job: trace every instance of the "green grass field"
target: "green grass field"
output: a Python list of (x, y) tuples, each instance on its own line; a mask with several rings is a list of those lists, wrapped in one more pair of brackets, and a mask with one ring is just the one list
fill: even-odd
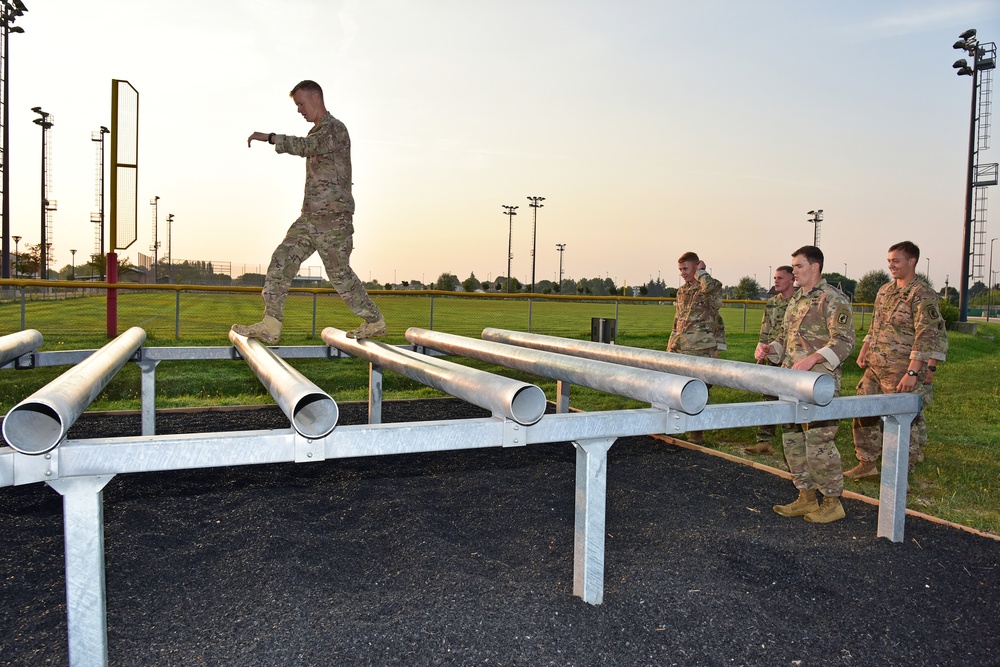
[[(925, 460), (912, 474), (908, 507), (1000, 535), (1000, 352), (996, 339), (1000, 326), (980, 324), (979, 336), (951, 333), (949, 359), (940, 368), (935, 381), (935, 400), (928, 412), (929, 438)], [(530, 306), (522, 299), (476, 299), (385, 295), (376, 298), (390, 325), (388, 343), (403, 343), (406, 329), (412, 326), (477, 337), (484, 327), (499, 327), (589, 340), (591, 317), (618, 318), (617, 344), (654, 349), (664, 349), (674, 313), (672, 305), (651, 302), (619, 303), (597, 301), (533, 300)], [(173, 292), (121, 294), (119, 332), (136, 325), (147, 330), (147, 346), (228, 345), (227, 333), (231, 323), (256, 321), (262, 308), (259, 296), (247, 294), (180, 294), (180, 338), (175, 338), (178, 302)], [(268, 404), (273, 402), (246, 364), (238, 362), (163, 362), (156, 371), (158, 408), (216, 405)], [(106, 344), (103, 297), (92, 296), (54, 300), (34, 300), (25, 302), (25, 326), (41, 331), (45, 339), (43, 350), (91, 349)], [(326, 326), (351, 329), (357, 321), (337, 297), (325, 295), (316, 298), (316, 337), (313, 333), (313, 296), (305, 294), (288, 299), (283, 345), (321, 345), (318, 334)], [(367, 363), (352, 359), (294, 361), (290, 363), (340, 402), (367, 400)], [(723, 358), (751, 361), (759, 327), (760, 310), (736, 304), (724, 309), (728, 346)], [(64, 368), (42, 368), (29, 371), (0, 371), (0, 409), (2, 413), (58, 375)], [(127, 364), (90, 408), (96, 410), (140, 408), (139, 371), (134, 364)], [(571, 405), (586, 411), (640, 407), (637, 402), (574, 386)], [(385, 373), (385, 400), (441, 396), (438, 392), (396, 374)], [(707, 432), (707, 441), (714, 447), (743, 457), (742, 447), (755, 441), (753, 428)], [(16, 300), (0, 304), (0, 335), (20, 330), (21, 302)], [(538, 384), (553, 400), (556, 382), (463, 359), (462, 363)], [(843, 422), (836, 440), (847, 467), (855, 462), (849, 422)], [(716, 386), (710, 396), (714, 403), (758, 400), (755, 395)], [(843, 395), (852, 395), (861, 373), (852, 357), (844, 366)], [(872, 496), (878, 495), (877, 477), (860, 482), (848, 481), (847, 488)], [(785, 467), (780, 454), (753, 458), (776, 467)]]

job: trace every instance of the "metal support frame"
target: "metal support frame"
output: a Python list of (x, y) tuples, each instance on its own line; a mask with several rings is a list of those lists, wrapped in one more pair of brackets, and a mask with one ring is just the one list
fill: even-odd
[[(159, 361), (171, 359), (237, 359), (234, 348), (142, 348), (134, 359), (142, 368), (144, 426), (141, 436), (60, 441), (58, 448), (32, 454), (0, 447), (0, 487), (45, 482), (64, 496), (69, 647), (71, 666), (107, 665), (106, 604), (103, 535), (103, 487), (116, 474), (290, 462), (309, 463), (330, 459), (570, 442), (576, 447), (576, 472), (574, 562), (574, 593), (590, 604), (601, 604), (603, 596), (608, 451), (617, 438), (651, 434), (877, 416), (885, 419), (878, 535), (899, 543), (903, 538), (910, 423), (921, 407), (919, 394), (838, 397), (821, 406), (788, 399), (747, 403), (709, 405), (695, 415), (664, 406), (592, 413), (569, 413), (570, 383), (559, 381), (558, 413), (545, 415), (532, 423), (519, 423), (496, 412), (489, 418), (381, 424), (381, 366), (371, 361), (370, 425), (339, 426), (320, 438), (306, 437), (290, 429), (200, 434), (152, 435), (147, 418), (155, 415), (155, 367)], [(442, 362), (425, 356), (370, 342), (350, 343), (367, 355), (374, 349), (390, 360), (405, 351), (406, 367), (423, 363), (436, 370)], [(329, 348), (270, 348), (267, 356), (337, 357)], [(91, 357), (92, 351), (32, 354), (48, 366)], [(339, 332), (326, 330), (323, 337), (339, 340)]]

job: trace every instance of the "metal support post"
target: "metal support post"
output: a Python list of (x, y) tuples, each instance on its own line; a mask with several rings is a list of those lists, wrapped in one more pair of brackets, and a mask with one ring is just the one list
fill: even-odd
[(382, 368), (370, 362), (369, 373), (369, 424), (382, 424), (383, 372)]
[(917, 414), (903, 414), (883, 416), (883, 441), (877, 536), (889, 538), (893, 542), (903, 541), (908, 481), (908, 465), (911, 423)]
[(576, 491), (574, 557), (574, 580), (573, 593), (589, 604), (597, 605), (603, 601), (605, 546), (607, 464), (607, 453), (617, 438), (601, 438), (573, 442), (576, 449)]
[(557, 380), (556, 407), (556, 412), (562, 414), (569, 413), (571, 388), (572, 384), (562, 380)]
[(108, 663), (104, 542), (103, 489), (114, 475), (103, 476), (66, 478), (52, 481), (48, 484), (63, 496), (66, 573), (66, 588), (69, 664), (73, 667), (106, 667)]
[(155, 426), (156, 395), (155, 390), (155, 369), (160, 361), (143, 360), (138, 363), (141, 373), (141, 416), (142, 424), (141, 429), (142, 435), (155, 435), (156, 431)]

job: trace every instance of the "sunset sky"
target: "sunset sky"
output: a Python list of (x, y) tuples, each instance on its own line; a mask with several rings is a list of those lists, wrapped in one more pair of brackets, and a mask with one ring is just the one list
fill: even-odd
[[(609, 277), (632, 286), (660, 276), (677, 285), (676, 257), (694, 249), (726, 285), (750, 274), (766, 285), (768, 271), (814, 237), (807, 210), (824, 209), (820, 245), (827, 255), (827, 269), (856, 277), (884, 265), (888, 245), (909, 238), (924, 249), (920, 265), (938, 287), (959, 275), (972, 78), (956, 76), (951, 63), (965, 54), (951, 48), (961, 31), (975, 27), (982, 42), (1000, 40), (1000, 3), (984, 0), (849, 0), (832, 3), (744, 0), (698, 3), (668, 0), (576, 1), (239, 0), (154, 2), (147, 0), (24, 0), (29, 9), (10, 41), (11, 232), (37, 244), (40, 230), (40, 134), (30, 108), (38, 105), (54, 116), (50, 165), (55, 200), (53, 269), (68, 264), (73, 247), (80, 265), (94, 249), (95, 149), (90, 133), (111, 122), (111, 79), (127, 79), (139, 92), (139, 237), (123, 254), (150, 253), (153, 196), (159, 196), (160, 254), (166, 253), (166, 214), (175, 214), (172, 257), (232, 263), (233, 276), (262, 269), (301, 205), (305, 161), (245, 141), (252, 131), (305, 135), (309, 128), (287, 96), (294, 83), (309, 77), (324, 86), (328, 107), (352, 132), (356, 208), (354, 266), (361, 279), (434, 281), (442, 271), (483, 280), (506, 273), (508, 222), (501, 205), (515, 205), (512, 275), (529, 283), (532, 217), (527, 196), (546, 197), (538, 215), (536, 276), (552, 280), (558, 270), (557, 243), (565, 243), (564, 275), (572, 278)], [(1000, 204), (996, 204), (987, 239), (1000, 235)], [(318, 272), (320, 263), (314, 255), (302, 270)], [(984, 161), (999, 161), (993, 148)]]

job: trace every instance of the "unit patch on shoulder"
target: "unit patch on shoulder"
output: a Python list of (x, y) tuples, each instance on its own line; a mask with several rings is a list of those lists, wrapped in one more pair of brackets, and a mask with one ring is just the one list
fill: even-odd
[(848, 313), (844, 312), (843, 312), (839, 315), (838, 319), (838, 323), (842, 325), (846, 324), (848, 321), (849, 317)]
[(927, 313), (930, 318), (935, 320), (939, 319), (940, 315), (938, 310), (936, 306), (932, 305), (927, 307)]

